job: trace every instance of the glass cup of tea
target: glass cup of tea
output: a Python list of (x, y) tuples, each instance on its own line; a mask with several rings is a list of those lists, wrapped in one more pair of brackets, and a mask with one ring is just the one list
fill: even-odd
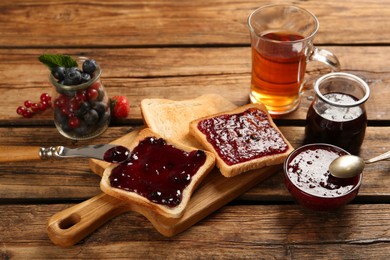
[(336, 72), (327, 74), (319, 78), (315, 83), (314, 88), (316, 95), (307, 113), (304, 143), (319, 143), (319, 142), (331, 144), (338, 146), (355, 155), (359, 154), (360, 148), (364, 138), (367, 122), (367, 117), (364, 103), (368, 100), (370, 93), (369, 87), (365, 81), (354, 75), (342, 72)]
[(340, 62), (334, 54), (326, 50), (316, 48), (313, 44), (313, 40), (319, 28), (319, 22), (315, 15), (308, 11), (299, 7), (291, 5), (275, 4), (277, 5), (266, 5), (255, 10), (248, 18), (248, 24), (251, 37), (252, 59), (252, 70), (250, 99), (252, 103), (263, 103), (267, 108), (270, 114), (274, 116), (286, 114), (291, 112), (298, 108), (303, 86), (307, 61), (319, 61), (324, 63), (330, 67), (334, 72), (340, 70)]

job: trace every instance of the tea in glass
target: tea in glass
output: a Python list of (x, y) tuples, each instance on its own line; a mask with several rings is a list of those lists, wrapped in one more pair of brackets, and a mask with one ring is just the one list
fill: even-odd
[(279, 115), (288, 113), (296, 109), (299, 105), (301, 92), (303, 86), (306, 67), (307, 62), (311, 60), (321, 61), (329, 66), (334, 70), (338, 70), (340, 66), (337, 57), (328, 51), (319, 49), (313, 46), (313, 39), (319, 27), (317, 18), (310, 12), (297, 6), (285, 5), (267, 5), (256, 10), (248, 17), (248, 23), (251, 35), (252, 61), (252, 73), (250, 99), (252, 103), (263, 103), (267, 108), (271, 115)]

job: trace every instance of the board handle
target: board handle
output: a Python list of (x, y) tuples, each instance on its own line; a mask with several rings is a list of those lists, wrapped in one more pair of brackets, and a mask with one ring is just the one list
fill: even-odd
[(35, 160), (39, 160), (41, 159), (40, 154), (40, 147), (38, 146), (0, 146), (0, 163), (3, 162), (13, 162), (24, 161)]
[(117, 199), (103, 193), (83, 202), (60, 212), (52, 216), (49, 220), (47, 229), (49, 237), (54, 244), (63, 247), (69, 247), (79, 242), (109, 220), (122, 213), (128, 210), (125, 203), (118, 199)]

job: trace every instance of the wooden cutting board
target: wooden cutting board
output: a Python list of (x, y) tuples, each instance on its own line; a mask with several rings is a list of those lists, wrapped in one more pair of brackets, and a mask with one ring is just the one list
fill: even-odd
[[(103, 193), (54, 215), (49, 219), (48, 226), (48, 235), (54, 244), (65, 247), (73, 245), (77, 243), (109, 220), (120, 214), (130, 211), (135, 211), (145, 216), (162, 235), (170, 237), (175, 235), (187, 229), (199, 221), (273, 174), (281, 167), (277, 165), (245, 173), (231, 178), (227, 178), (221, 175), (217, 167), (208, 175), (193, 194), (184, 215), (180, 218), (174, 219), (168, 219), (145, 208), (140, 208)], [(92, 171), (101, 176), (105, 169), (110, 164), (95, 160), (91, 160), (90, 164)], [(136, 130), (114, 141), (113, 143), (125, 146), (130, 143), (140, 130)]]

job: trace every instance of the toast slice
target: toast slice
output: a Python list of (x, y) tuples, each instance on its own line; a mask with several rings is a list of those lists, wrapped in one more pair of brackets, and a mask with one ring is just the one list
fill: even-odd
[(270, 115), (264, 105), (260, 104), (250, 104), (235, 109), (231, 111), (197, 119), (190, 123), (190, 133), (203, 145), (205, 149), (211, 151), (216, 157), (216, 164), (224, 177), (231, 177), (250, 170), (257, 169), (267, 166), (281, 164), (293, 148), (274, 123)]
[(221, 96), (214, 94), (206, 94), (194, 99), (178, 101), (163, 99), (145, 99), (141, 101), (141, 110), (145, 124), (153, 131), (159, 134), (164, 138), (173, 139), (181, 143), (192, 147), (201, 148), (202, 146), (198, 143), (194, 137), (189, 134), (189, 126), (190, 122), (196, 119), (236, 108), (237, 106)]
[(154, 214), (158, 214), (168, 218), (178, 218), (182, 216), (192, 194), (196, 188), (204, 178), (213, 168), (215, 164), (215, 158), (213, 154), (209, 152), (188, 147), (170, 140), (163, 138), (147, 128), (142, 130), (128, 147), (132, 152), (129, 161), (116, 165), (111, 165), (104, 171), (100, 185), (102, 191), (109, 195), (128, 202), (136, 210), (142, 207), (142, 211), (149, 210)]

